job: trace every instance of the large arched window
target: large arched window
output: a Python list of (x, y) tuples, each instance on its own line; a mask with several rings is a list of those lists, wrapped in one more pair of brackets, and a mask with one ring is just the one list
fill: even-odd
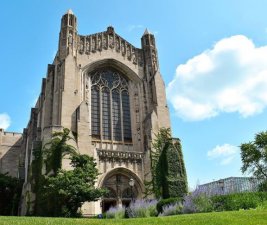
[(128, 87), (128, 80), (117, 72), (109, 69), (102, 69), (89, 74), (91, 81), (91, 115), (92, 135), (93, 139), (102, 140), (107, 140), (116, 142), (132, 142), (131, 125), (130, 107), (130, 103)]

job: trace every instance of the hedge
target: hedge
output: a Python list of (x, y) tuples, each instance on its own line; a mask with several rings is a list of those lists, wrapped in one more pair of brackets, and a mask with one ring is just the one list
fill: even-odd
[(241, 209), (246, 209), (255, 208), (259, 205), (263, 203), (265, 201), (267, 201), (267, 192), (254, 192), (250, 193), (237, 193), (233, 194), (216, 196), (212, 197), (212, 200), (214, 204), (214, 207), (215, 211), (233, 211)]

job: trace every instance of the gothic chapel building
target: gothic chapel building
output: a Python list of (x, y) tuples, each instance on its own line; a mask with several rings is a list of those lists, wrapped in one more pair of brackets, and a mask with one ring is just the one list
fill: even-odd
[[(27, 191), (31, 191), (29, 179), (29, 170), (32, 159), (32, 150), (41, 143), (46, 143), (51, 140), (52, 133), (67, 128), (71, 129), (70, 135), (78, 133), (76, 140), (71, 142), (79, 154), (88, 154), (96, 159), (98, 169), (101, 174), (98, 178), (96, 186), (110, 189), (110, 194), (97, 202), (85, 203), (83, 207), (83, 215), (93, 215), (101, 213), (112, 205), (128, 204), (131, 197), (129, 183), (130, 178), (135, 179), (134, 192), (134, 199), (141, 199), (145, 188), (143, 182), (149, 179), (151, 143), (160, 127), (171, 127), (164, 82), (160, 73), (156, 44), (154, 35), (146, 29), (141, 39), (141, 49), (135, 47), (117, 34), (112, 26), (108, 27), (106, 31), (89, 35), (78, 35), (77, 30), (77, 19), (70, 9), (62, 16), (59, 38), (58, 51), (52, 64), (48, 64), (46, 77), (42, 81), (41, 92), (35, 107), (31, 109), (30, 121), (22, 134), (9, 132), (0, 129), (0, 173), (8, 172), (13, 176), (17, 176), (17, 169), (19, 164), (19, 176), (25, 180), (23, 188), (23, 197)], [(25, 196), (21, 205), (21, 215), (25, 215), (27, 200)], [(71, 169), (68, 157), (63, 162), (63, 169)], [(33, 193), (30, 200), (35, 201)]]

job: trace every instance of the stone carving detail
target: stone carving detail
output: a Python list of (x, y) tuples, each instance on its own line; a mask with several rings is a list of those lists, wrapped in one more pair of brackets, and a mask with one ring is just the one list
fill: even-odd
[(89, 38), (86, 38), (86, 54), (89, 54), (90, 52), (90, 42)]
[(98, 35), (98, 39), (97, 48), (100, 52), (101, 50), (101, 35)]
[(80, 50), (79, 51), (81, 55), (84, 51), (84, 40), (82, 37), (80, 40)]
[(71, 47), (72, 47), (73, 41), (73, 37), (72, 32), (69, 32), (68, 39), (68, 46)]
[(92, 40), (92, 52), (96, 52), (96, 48), (95, 50), (96, 46), (96, 37), (93, 37)]
[[(132, 61), (132, 63), (136, 65), (143, 66), (143, 51), (140, 49), (136, 48), (129, 43), (124, 40), (119, 36), (113, 32), (109, 33), (105, 31), (106, 32), (99, 33), (84, 37), (85, 36), (80, 36), (79, 50), (80, 54), (84, 53), (86, 54), (90, 54), (90, 51), (91, 52), (95, 53), (98, 49), (98, 51), (106, 50), (109, 48), (113, 49), (114, 48), (118, 53), (121, 52), (122, 56), (126, 56), (128, 60)], [(68, 37), (68, 42), (69, 46), (73, 45), (73, 37), (71, 32)], [(156, 53), (155, 55), (155, 62), (157, 62)]]
[(135, 162), (139, 164), (140, 163), (141, 163), (144, 156), (144, 153), (140, 152), (129, 152), (121, 151), (107, 150), (97, 149), (97, 154), (99, 158), (100, 161), (107, 161), (118, 162), (129, 163), (133, 163)]
[(125, 41), (122, 41), (121, 44), (121, 48), (122, 54), (124, 57), (125, 53)]
[(132, 54), (131, 58), (133, 59), (133, 64), (137, 64), (136, 56), (135, 52), (135, 48), (132, 48)]
[(127, 57), (130, 61), (131, 59), (131, 54), (130, 45), (127, 44)]
[(116, 36), (116, 51), (119, 52), (120, 50), (120, 41), (118, 36)]
[(106, 51), (107, 47), (107, 44), (106, 33), (104, 33), (103, 36), (103, 40), (102, 45), (104, 50), (105, 49)]
[(109, 34), (109, 46), (110, 48), (114, 48), (114, 45), (113, 34)]

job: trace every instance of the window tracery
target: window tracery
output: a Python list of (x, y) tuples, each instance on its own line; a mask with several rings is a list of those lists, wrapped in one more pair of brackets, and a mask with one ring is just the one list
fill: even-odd
[(109, 69), (104, 69), (93, 72), (89, 75), (91, 79), (91, 109), (92, 131), (92, 135), (93, 139), (106, 140), (129, 142), (132, 142), (131, 123), (130, 107), (129, 90), (129, 84), (127, 79), (117, 72)]
[[(131, 189), (132, 188), (128, 187), (124, 189), (122, 193), (122, 198), (125, 199), (130, 199), (132, 198), (132, 194)], [(136, 199), (138, 195), (136, 188), (134, 188), (133, 191), (133, 198)]]

